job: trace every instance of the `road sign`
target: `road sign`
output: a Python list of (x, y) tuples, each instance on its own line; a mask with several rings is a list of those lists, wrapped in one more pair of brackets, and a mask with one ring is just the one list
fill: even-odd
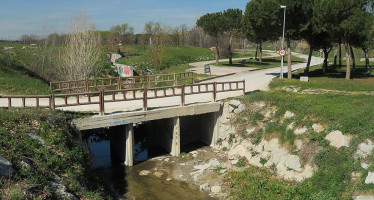
[(281, 49), (279, 52), (279, 55), (283, 57), (287, 54), (285, 53), (287, 53), (285, 49)]
[(207, 73), (211, 74), (211, 69), (209, 64), (205, 64), (204, 67), (204, 72)]
[(322, 53), (325, 51), (323, 49), (319, 49), (319, 52)]

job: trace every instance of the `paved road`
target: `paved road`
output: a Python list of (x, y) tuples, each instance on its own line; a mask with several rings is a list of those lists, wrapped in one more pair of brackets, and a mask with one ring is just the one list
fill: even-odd
[[(276, 68), (266, 69), (254, 71), (248, 71), (248, 69), (241, 69), (246, 71), (240, 71), (232, 75), (216, 78), (210, 80), (204, 81), (204, 83), (213, 82), (239, 81), (244, 80), (246, 81), (246, 92), (250, 92), (256, 90), (266, 90), (269, 83), (273, 78), (279, 76), (280, 68)], [(143, 103), (142, 100), (137, 100), (133, 101), (105, 103), (105, 110), (106, 114), (114, 114), (123, 112), (136, 111), (142, 110)], [(169, 97), (167, 98), (153, 99), (148, 101), (148, 106), (150, 109), (174, 106), (179, 106), (181, 101), (181, 97)], [(212, 102), (212, 93), (207, 93), (205, 94), (200, 94), (190, 95), (186, 97), (186, 105), (191, 104)], [(92, 105), (86, 105), (57, 108), (62, 110), (77, 111), (84, 111), (99, 112), (99, 105), (96, 104)], [(244, 93), (241, 91), (231, 92), (219, 93), (217, 96), (217, 100), (219, 100), (231, 97), (241, 96)], [(4, 98), (0, 98), (0, 107), (8, 107), (8, 99)], [(323, 63), (320, 59), (314, 56), (310, 65), (317, 65)], [(305, 67), (306, 63), (293, 64), (293, 70), (299, 69)], [(26, 106), (35, 106), (35, 99), (26, 99)], [(22, 99), (12, 101), (12, 105), (18, 106), (22, 106)], [(40, 99), (40, 105), (47, 106), (49, 101), (48, 99)], [(81, 96), (79, 100), (81, 102), (86, 102), (88, 101), (87, 97)], [(56, 104), (63, 104), (65, 100), (56, 98)], [(293, 55), (307, 59), (307, 55), (298, 54), (294, 53)], [(208, 62), (200, 62), (198, 66), (203, 66), (207, 63), (214, 62), (213, 60)], [(69, 98), (67, 102), (75, 102), (76, 98)], [(97, 97), (93, 97), (92, 101), (97, 101)], [(228, 69), (222, 68), (216, 70), (220, 70), (224, 71)], [(111, 99), (111, 96), (106, 96), (105, 99)], [(143, 94), (138, 92), (137, 96), (141, 96)], [(288, 71), (285, 67), (285, 73)], [(186, 91), (191, 90), (187, 88)], [(224, 60), (220, 61), (224, 63)]]
[[(196, 68), (191, 68), (191, 71), (202, 74), (204, 73), (204, 67), (206, 64), (210, 64), (211, 74), (211, 75), (215, 75), (219, 76), (228, 74), (246, 71), (252, 71), (260, 69), (261, 68), (257, 68), (237, 67), (220, 67), (214, 66), (215, 62), (215, 60), (211, 61), (207, 61), (191, 63), (189, 65), (194, 67)], [(271, 55), (269, 56), (265, 56), (262, 58), (271, 58), (279, 56), (278, 54), (273, 52), (274, 51), (268, 51), (267, 53)], [(242, 60), (246, 59), (246, 60), (250, 59), (254, 59), (251, 57), (248, 57), (244, 58), (236, 58), (232, 59), (233, 61)], [(228, 59), (221, 59), (220, 62), (227, 62), (230, 60)]]
[[(271, 81), (274, 78), (279, 76), (280, 74), (280, 67), (266, 69), (254, 71), (245, 71), (236, 73), (232, 75), (216, 78), (205, 81), (202, 82), (213, 82), (217, 81), (218, 82), (238, 80), (245, 80), (246, 82), (246, 92), (249, 92), (257, 90), (266, 90), (268, 89), (268, 85)], [(317, 57), (312, 57), (311, 64), (311, 66), (318, 65), (322, 63), (324, 61)], [(306, 67), (306, 62), (302, 62), (302, 63), (293, 64), (292, 67), (293, 70), (301, 69)], [(301, 54), (297, 53), (292, 53), (293, 56), (296, 56), (307, 60), (309, 56)], [(284, 73), (287, 73), (287, 64), (285, 63), (284, 69)]]

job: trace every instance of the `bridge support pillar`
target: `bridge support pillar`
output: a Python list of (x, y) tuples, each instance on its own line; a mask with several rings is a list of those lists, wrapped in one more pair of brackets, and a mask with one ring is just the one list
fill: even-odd
[(125, 165), (129, 166), (133, 166), (134, 154), (134, 133), (133, 124), (127, 124), (129, 125), (124, 125), (111, 128), (110, 139), (111, 148), (119, 157), (124, 163)]
[(212, 138), (210, 144), (210, 146), (215, 146), (216, 144), (217, 139), (218, 141), (219, 135), (219, 120), (221, 115), (222, 114), (218, 112), (214, 112), (212, 117), (213, 118), (212, 121), (213, 125), (212, 123)]
[(171, 142), (172, 142), (171, 147), (171, 155), (174, 156), (178, 156), (180, 153), (181, 146), (180, 145), (180, 117), (174, 117), (173, 119), (172, 117), (173, 125), (173, 130)]
[(126, 127), (126, 148), (125, 165), (128, 166), (133, 166), (134, 156), (134, 131), (133, 124), (128, 124)]

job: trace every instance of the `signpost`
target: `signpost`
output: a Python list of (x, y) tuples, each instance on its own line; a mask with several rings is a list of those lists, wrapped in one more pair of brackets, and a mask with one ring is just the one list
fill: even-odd
[(278, 52), (280, 56), (284, 57), (287, 53), (285, 49), (280, 49), (282, 50), (278, 50), (280, 51)]
[(211, 76), (211, 69), (209, 64), (205, 64), (204, 67), (204, 71), (205, 73), (209, 73)]

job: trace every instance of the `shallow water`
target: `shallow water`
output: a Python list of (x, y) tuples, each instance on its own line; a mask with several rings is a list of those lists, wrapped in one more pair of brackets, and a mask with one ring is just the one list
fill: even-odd
[(158, 200), (200, 200), (211, 199), (199, 190), (194, 188), (189, 187), (188, 183), (173, 180), (171, 181), (166, 181), (167, 175), (165, 173), (160, 179), (150, 174), (147, 176), (140, 176), (139, 171), (146, 170), (152, 171), (154, 168), (157, 161), (147, 160), (150, 158), (164, 154), (164, 152), (160, 149), (148, 149), (147, 145), (146, 136), (142, 137), (140, 133), (135, 139), (135, 166), (131, 167), (125, 167), (115, 154), (111, 152), (109, 137), (108, 136), (109, 132), (104, 130), (97, 131), (86, 139), (86, 140), (89, 145), (93, 162), (93, 167), (98, 173), (106, 188), (112, 195), (116, 199), (125, 199)]

